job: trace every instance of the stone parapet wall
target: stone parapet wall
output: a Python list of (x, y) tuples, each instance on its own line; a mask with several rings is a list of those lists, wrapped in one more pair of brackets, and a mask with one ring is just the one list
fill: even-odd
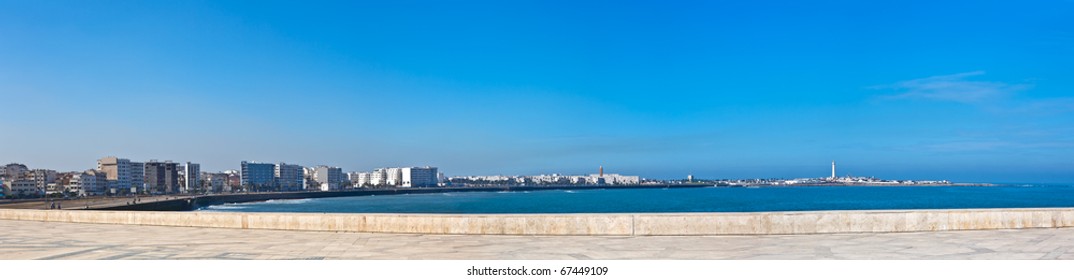
[(554, 214), (358, 214), (314, 213), (253, 213), (134, 211), (24, 210), (0, 209), (0, 219), (34, 221), (136, 225), (314, 231), (336, 231), (382, 233), (510, 235), (599, 235), (618, 236), (641, 235), (665, 236), (686, 235), (747, 235), (900, 232), (1074, 227), (1074, 208), (1036, 208), (1032, 209), (986, 209), (777, 212), (723, 213)]

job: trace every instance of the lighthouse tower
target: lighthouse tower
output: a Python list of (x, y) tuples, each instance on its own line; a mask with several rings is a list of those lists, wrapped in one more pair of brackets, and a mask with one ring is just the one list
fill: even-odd
[(831, 180), (835, 180), (836, 178), (836, 165), (835, 161), (832, 161), (831, 174)]

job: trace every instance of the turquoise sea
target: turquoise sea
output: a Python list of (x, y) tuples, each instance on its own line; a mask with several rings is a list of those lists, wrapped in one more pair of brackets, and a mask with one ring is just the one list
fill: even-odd
[(895, 187), (860, 186), (816, 186), (736, 188), (725, 187), (652, 189), (551, 190), (513, 192), (467, 192), (366, 196), (267, 201), (206, 206), (197, 211), (238, 212), (315, 212), (338, 213), (615, 213), (638, 212), (735, 212), (904, 209), (1026, 208), (1045, 207), (1074, 207), (1074, 185), (1009, 184), (1000, 186), (978, 187), (899, 186)]

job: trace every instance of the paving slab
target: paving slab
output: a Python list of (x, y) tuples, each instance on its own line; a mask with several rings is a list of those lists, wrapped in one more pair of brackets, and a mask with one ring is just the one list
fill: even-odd
[(949, 259), (1074, 259), (1074, 228), (893, 233), (731, 236), (533, 236), (384, 234), (333, 232), (302, 232), (275, 230), (235, 229), (94, 224), (0, 220), (0, 259), (281, 259), (299, 260), (304, 259), (537, 259), (560, 260), (588, 259)]

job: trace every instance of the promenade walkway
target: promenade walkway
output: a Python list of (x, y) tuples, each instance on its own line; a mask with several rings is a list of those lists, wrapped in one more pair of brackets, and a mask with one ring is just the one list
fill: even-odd
[(435, 235), (347, 233), (119, 225), (0, 220), (0, 259), (1074, 259), (1074, 228), (901, 233), (835, 234), (768, 236), (675, 236), (653, 237), (529, 236)]

